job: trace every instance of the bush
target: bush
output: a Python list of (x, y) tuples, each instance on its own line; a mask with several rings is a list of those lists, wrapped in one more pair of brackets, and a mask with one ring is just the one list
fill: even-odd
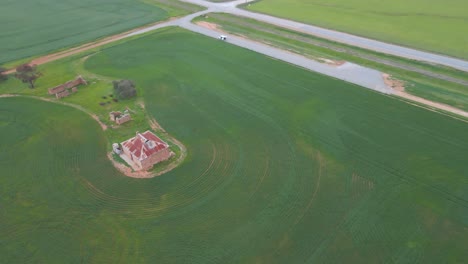
[(38, 78), (42, 76), (42, 72), (41, 74), (37, 69), (36, 65), (24, 64), (17, 67), (15, 77), (20, 80), (24, 83), (28, 83), (29, 87), (32, 89), (36, 88), (35, 87), (35, 83)]
[(114, 91), (115, 95), (120, 99), (128, 99), (136, 96), (136, 91), (134, 83), (130, 80), (122, 80), (118, 81), (113, 81)]
[(8, 77), (6, 74), (3, 73), (7, 71), (7, 69), (2, 67), (0, 67), (0, 81), (5, 81), (9, 78)]

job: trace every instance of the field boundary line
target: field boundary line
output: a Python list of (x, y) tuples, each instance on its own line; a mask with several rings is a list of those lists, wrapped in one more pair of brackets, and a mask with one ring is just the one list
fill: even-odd
[[(180, 149), (181, 153), (178, 158), (167, 165), (163, 170), (156, 172), (151, 172), (145, 171), (137, 172), (133, 171), (128, 167), (122, 164), (117, 162), (112, 156), (112, 152), (108, 152), (106, 155), (116, 169), (123, 174), (128, 177), (135, 178), (152, 178), (166, 173), (172, 170), (180, 165), (185, 159), (187, 155), (187, 148), (178, 140), (166, 132), (159, 124), (154, 118), (148, 117), (147, 120), (151, 128), (157, 132), (163, 132), (169, 140)], [(65, 106), (68, 106), (83, 112), (88, 115), (98, 123), (103, 131), (107, 131), (108, 126), (101, 121), (97, 115), (88, 110), (81, 106), (66, 102), (63, 102), (38, 96), (29, 95), (11, 94), (0, 94), (0, 98), (23, 97), (47, 102)]]
[[(170, 26), (169, 22), (182, 18), (180, 17), (172, 17), (172, 18), (165, 20), (152, 23), (110, 36), (80, 45), (56, 52), (47, 54), (33, 59), (28, 62), (28, 64), (40, 65), (60, 59), (86, 51), (95, 48), (133, 36), (132, 33), (138, 32), (142, 30), (150, 28), (167, 23), (169, 25), (163, 26), (165, 27)], [(7, 74), (11, 74), (16, 72), (16, 68), (12, 68), (5, 72)]]

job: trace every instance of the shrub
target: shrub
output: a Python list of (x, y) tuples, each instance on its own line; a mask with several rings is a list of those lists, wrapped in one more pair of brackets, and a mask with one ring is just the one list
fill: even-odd
[(8, 79), (8, 75), (7, 75), (3, 73), (7, 71), (7, 69), (6, 68), (0, 67), (0, 81), (6, 81)]
[(116, 96), (120, 99), (128, 99), (136, 96), (136, 91), (134, 83), (130, 80), (122, 80), (118, 81), (113, 81), (114, 91)]
[(24, 64), (17, 67), (15, 77), (20, 80), (24, 83), (28, 83), (29, 87), (34, 90), (35, 86), (34, 85), (37, 79), (42, 76), (42, 73), (38, 72), (36, 65)]

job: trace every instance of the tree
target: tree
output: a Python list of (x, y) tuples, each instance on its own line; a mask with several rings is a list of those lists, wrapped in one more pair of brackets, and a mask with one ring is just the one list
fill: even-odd
[(119, 99), (127, 99), (136, 96), (137, 93), (135, 88), (135, 84), (130, 80), (120, 80), (118, 81), (113, 81), (114, 90), (116, 95)]
[(6, 81), (8, 79), (8, 75), (7, 75), (3, 73), (7, 71), (7, 69), (6, 68), (0, 67), (0, 81)]
[(35, 65), (24, 64), (17, 67), (15, 77), (20, 80), (24, 83), (28, 83), (31, 89), (35, 88), (34, 84), (37, 79), (42, 76), (42, 73), (38, 72), (37, 69), (36, 65)]

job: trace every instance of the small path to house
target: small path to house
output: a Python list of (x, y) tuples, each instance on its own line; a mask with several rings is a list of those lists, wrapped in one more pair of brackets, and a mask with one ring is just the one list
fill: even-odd
[(35, 99), (63, 105), (69, 106), (84, 112), (90, 116), (97, 122), (98, 122), (104, 132), (108, 127), (101, 121), (97, 115), (78, 105), (66, 102), (62, 102), (57, 100), (46, 98), (38, 96), (27, 95), (13, 94), (0, 94), (0, 98), (11, 97), (23, 97)]
[[(134, 178), (152, 178), (166, 173), (172, 170), (181, 164), (187, 155), (187, 150), (185, 146), (179, 141), (166, 132), (157, 122), (154, 118), (148, 117), (148, 122), (150, 126), (155, 132), (164, 133), (166, 137), (172, 143), (177, 146), (180, 150), (180, 154), (178, 158), (170, 162), (165, 168), (161, 170), (156, 172), (146, 171), (135, 171), (121, 163), (117, 162), (113, 157), (112, 152), (107, 153), (107, 156), (116, 169), (126, 176)], [(37, 96), (14, 94), (0, 94), (0, 98), (18, 97), (22, 97), (45, 101), (48, 102), (68, 106), (74, 108), (83, 112), (87, 114), (93, 118), (100, 125), (102, 130), (105, 131), (108, 129), (107, 125), (102, 122), (97, 115), (78, 105), (66, 102), (62, 102), (57, 100)], [(145, 108), (143, 103), (142, 107)]]

